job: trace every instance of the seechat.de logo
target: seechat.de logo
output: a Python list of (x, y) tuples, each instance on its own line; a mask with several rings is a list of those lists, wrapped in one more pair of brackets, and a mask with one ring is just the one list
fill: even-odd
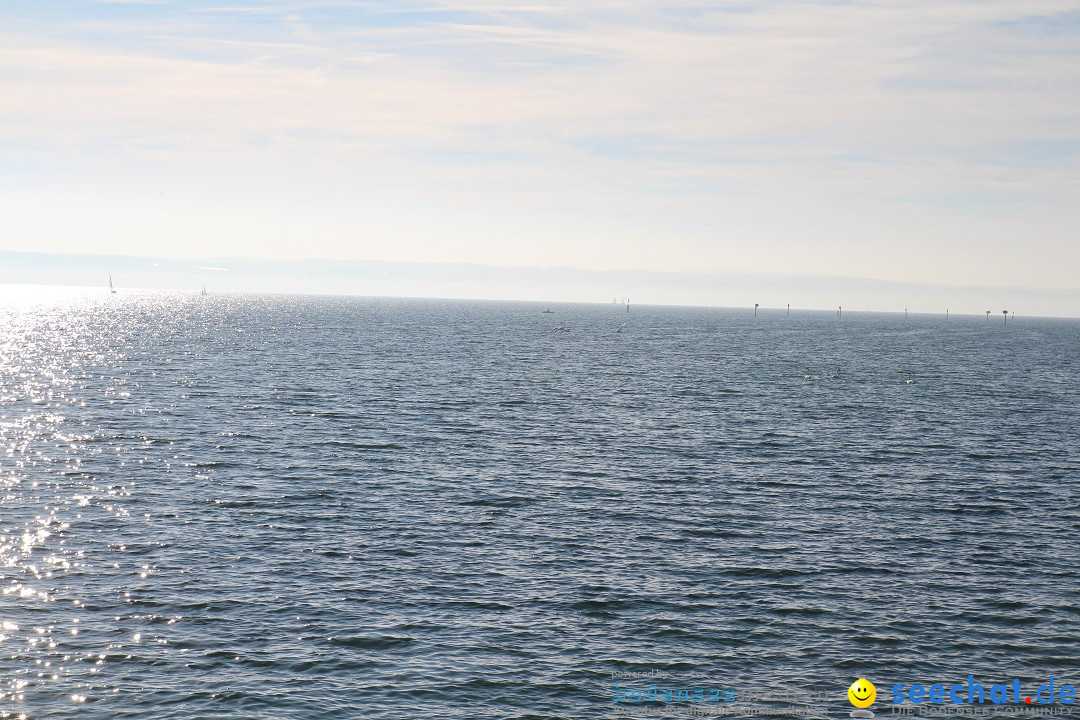
[(1021, 681), (1015, 677), (1010, 684), (994, 684), (985, 686), (977, 682), (974, 676), (969, 674), (966, 683), (957, 683), (950, 686), (946, 683), (934, 684), (928, 687), (920, 684), (912, 684), (908, 690), (902, 683), (892, 686), (892, 701), (898, 705), (907, 701), (915, 705), (926, 703), (935, 704), (950, 702), (958, 704), (980, 704), (989, 703), (997, 705), (1011, 703), (1029, 705), (1035, 703), (1044, 705), (1054, 703), (1056, 698), (1061, 704), (1070, 705), (1075, 704), (1077, 692), (1073, 685), (1063, 684), (1055, 685), (1054, 676), (1049, 677), (1049, 682), (1038, 687), (1036, 693), (1023, 692)]

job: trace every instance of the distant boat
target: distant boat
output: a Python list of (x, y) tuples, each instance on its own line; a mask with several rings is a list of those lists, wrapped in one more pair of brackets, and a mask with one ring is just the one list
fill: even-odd
[(114, 289), (113, 282), (111, 277), (111, 273), (109, 273), (109, 284), (110, 292), (115, 295), (117, 291)]
[(208, 293), (205, 286), (204, 285), (200, 294), (203, 296), (207, 296), (209, 294)]
[(541, 312), (544, 314), (552, 314), (556, 311), (554, 311), (550, 309), (545, 309), (545, 310)]

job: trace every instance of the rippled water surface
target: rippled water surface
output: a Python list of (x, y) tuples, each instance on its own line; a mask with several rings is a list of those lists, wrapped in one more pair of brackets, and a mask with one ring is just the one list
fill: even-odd
[(859, 675), (900, 683), (960, 681), (969, 673), (1038, 684), (1050, 676), (1078, 681), (1080, 604), (1080, 321), (962, 318), (758, 311), (607, 306), (526, 304), (345, 298), (217, 296), (53, 290), (4, 295), (0, 324), (0, 712), (32, 718), (572, 718), (608, 716), (611, 671), (695, 673), (736, 688), (844, 688)]

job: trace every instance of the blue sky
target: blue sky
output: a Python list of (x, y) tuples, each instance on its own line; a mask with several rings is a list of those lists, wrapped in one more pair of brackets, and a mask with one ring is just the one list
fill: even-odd
[(792, 273), (948, 284), (1077, 288), (1080, 251), (1080, 14), (1074, 0), (706, 2), (613, 1), (313, 2), (83, 1), (0, 2), (0, 249), (174, 257), (328, 258), (673, 271)]

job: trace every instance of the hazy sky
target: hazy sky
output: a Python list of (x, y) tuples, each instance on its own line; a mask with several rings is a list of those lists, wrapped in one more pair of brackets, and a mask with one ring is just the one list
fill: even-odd
[(623, 0), (267, 2), (248, 0), (0, 1), (0, 249), (190, 257), (339, 258), (624, 269), (736, 271), (845, 275), (919, 282), (1077, 288), (1080, 279), (1080, 7), (1075, 0), (712, 1)]

